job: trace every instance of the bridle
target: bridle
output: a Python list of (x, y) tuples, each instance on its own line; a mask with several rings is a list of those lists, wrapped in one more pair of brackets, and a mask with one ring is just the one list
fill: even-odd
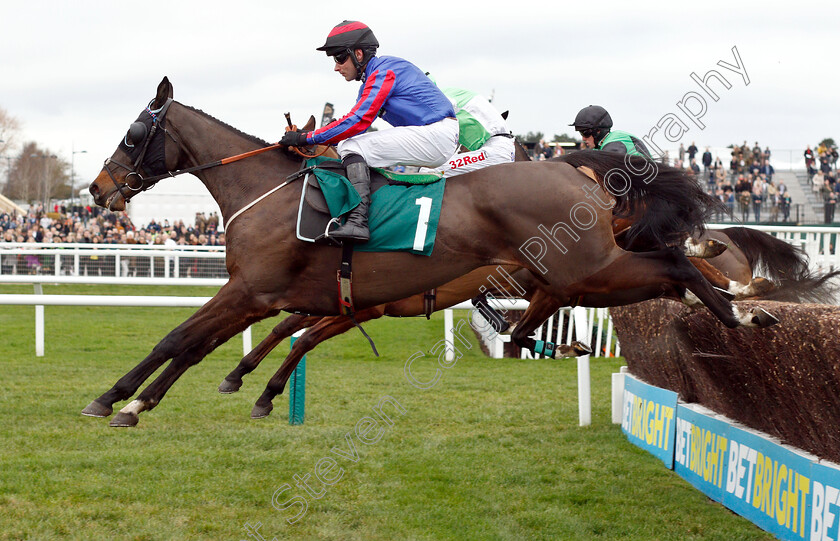
[[(281, 147), (279, 143), (207, 163), (195, 166), (145, 177), (140, 173), (147, 156), (147, 152), (151, 143), (160, 130), (177, 144), (181, 151), (185, 151), (183, 145), (173, 133), (164, 126), (164, 119), (169, 107), (174, 100), (169, 97), (163, 106), (155, 110), (151, 110), (151, 101), (145, 110), (151, 120), (151, 128), (147, 127), (146, 123), (139, 120), (131, 124), (123, 142), (127, 148), (135, 148), (138, 144), (142, 145), (139, 152), (131, 165), (124, 164), (112, 158), (106, 159), (103, 166), (118, 192), (122, 195), (126, 203), (136, 194), (149, 189), (162, 179), (195, 172), (230, 163)], [(128, 171), (122, 182), (118, 181), (114, 176), (111, 163)], [(309, 158), (323, 154), (310, 155), (297, 151), (302, 157)], [(165, 153), (162, 157), (165, 164)]]
[[(151, 129), (145, 123), (139, 120), (132, 123), (124, 139), (125, 147), (134, 148), (139, 144), (143, 144), (133, 164), (129, 165), (123, 163), (112, 158), (107, 158), (102, 167), (108, 174), (115, 187), (127, 202), (137, 193), (149, 189), (160, 180), (181, 173), (177, 171), (151, 177), (143, 177), (140, 171), (150, 144), (160, 129), (176, 143), (181, 146), (177, 138), (168, 130), (164, 127), (163, 122), (165, 115), (174, 100), (169, 97), (163, 106), (155, 110), (151, 110), (151, 102), (144, 111), (151, 117)], [(116, 179), (110, 166), (111, 163), (128, 171), (121, 183)], [(136, 182), (131, 181), (136, 177)]]
[[(136, 194), (149, 189), (162, 179), (224, 165), (268, 151), (283, 147), (279, 143), (207, 163), (173, 171), (168, 170), (164, 173), (149, 177), (143, 177), (140, 171), (146, 158), (149, 146), (160, 129), (177, 144), (181, 151), (185, 151), (181, 142), (163, 124), (165, 115), (174, 99), (168, 98), (163, 106), (155, 110), (151, 109), (151, 101), (145, 110), (151, 120), (151, 128), (147, 127), (146, 123), (139, 120), (131, 124), (123, 142), (128, 149), (135, 148), (142, 140), (142, 146), (132, 165), (125, 164), (111, 158), (105, 160), (103, 168), (126, 203)], [(287, 185), (301, 176), (299, 172), (289, 176), (286, 181), (241, 209), (230, 218), (227, 225), (237, 216), (275, 191)], [(320, 153), (305, 153), (294, 147), (288, 147), (306, 160), (323, 155), (331, 147), (325, 146)], [(128, 171), (122, 183), (116, 179), (110, 166), (111, 163)], [(166, 170), (165, 152), (162, 148), (161, 155)], [(129, 181), (136, 176), (136, 184)], [(287, 112), (287, 120), (291, 123)]]

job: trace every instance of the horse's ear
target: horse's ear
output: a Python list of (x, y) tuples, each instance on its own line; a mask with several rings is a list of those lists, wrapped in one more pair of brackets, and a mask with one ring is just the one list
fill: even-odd
[(154, 109), (158, 109), (164, 105), (168, 99), (172, 98), (174, 93), (172, 85), (165, 75), (158, 87), (156, 96), (152, 108)]
[(303, 128), (302, 131), (310, 131), (314, 130), (315, 126), (315, 118), (314, 116), (310, 116), (310, 118), (306, 124)]
[(508, 112), (507, 110), (502, 113), (501, 112), (501, 117), (505, 120), (507, 120), (509, 114), (509, 110)]

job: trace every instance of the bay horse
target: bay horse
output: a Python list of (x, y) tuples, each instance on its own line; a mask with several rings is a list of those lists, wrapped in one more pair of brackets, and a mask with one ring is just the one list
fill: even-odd
[[(737, 226), (718, 230), (707, 230), (696, 238), (697, 242), (714, 239), (726, 245), (728, 250), (707, 259), (689, 258), (711, 282), (730, 292), (736, 300), (759, 299), (792, 302), (832, 303), (837, 290), (829, 281), (840, 274), (840, 270), (822, 274), (809, 272), (807, 255), (800, 249), (763, 231)], [(253, 371), (268, 354), (286, 338), (303, 329), (308, 329), (292, 346), (291, 350), (258, 399), (251, 413), (252, 418), (266, 417), (273, 408), (273, 398), (282, 393), (289, 378), (303, 356), (324, 341), (352, 329), (355, 325), (346, 317), (310, 317), (292, 314), (276, 325), (265, 339), (241, 360), (234, 370), (220, 383), (219, 392), (225, 394), (237, 392), (243, 384), (242, 378)], [(481, 268), (436, 289), (434, 310), (441, 310), (473, 298), (489, 286), (488, 276), (499, 273), (495, 269)], [(355, 318), (359, 323), (387, 316), (394, 317), (420, 316), (430, 312), (426, 293), (360, 311)], [(509, 268), (504, 272), (513, 273), (510, 279), (516, 286), (495, 281), (507, 291), (490, 291), (497, 298), (509, 297), (515, 287), (523, 298), (531, 300), (541, 284), (529, 271)], [(618, 292), (606, 299), (596, 295), (585, 295), (577, 301), (580, 306), (607, 307), (628, 304), (638, 297), (648, 297), (654, 292)], [(556, 357), (580, 355), (590, 353), (583, 344), (573, 343), (568, 346), (558, 346)], [(534, 344), (520, 335), (529, 328), (524, 326), (521, 331), (512, 333), (512, 341), (525, 348)], [(659, 296), (679, 300), (685, 300), (679, 291), (671, 287), (663, 287)], [(704, 265), (710, 265), (715, 271), (708, 274)], [(755, 277), (759, 271), (768, 277)]]
[[(613, 194), (618, 203), (632, 209), (643, 203), (646, 213), (630, 227), (628, 238), (654, 238), (660, 249), (642, 253), (624, 251), (616, 245), (611, 228), (612, 209), (592, 201), (593, 192), (602, 188), (570, 164), (559, 162), (516, 162), (479, 170), (447, 184), (434, 249), (428, 258), (402, 252), (356, 253), (353, 274), (355, 303), (358, 310), (409, 297), (451, 281), (479, 267), (505, 265), (527, 269), (540, 279), (545, 297), (564, 305), (579, 296), (670, 285), (690, 290), (728, 327), (756, 325), (754, 313), (741, 310), (715, 291), (676, 245), (689, 230), (702, 229), (707, 212), (705, 194), (679, 170), (661, 167), (653, 180), (622, 158), (595, 151), (580, 158), (602, 178), (611, 171), (623, 171), (629, 181), (626, 192)], [(245, 134), (196, 109), (174, 101), (172, 84), (164, 77), (154, 97), (88, 188), (96, 204), (120, 212), (135, 194), (151, 187), (156, 181), (189, 170), (202, 181), (219, 206), (226, 225), (226, 266), (231, 278), (208, 303), (164, 337), (142, 361), (84, 409), (83, 415), (109, 417), (116, 402), (130, 398), (150, 375), (171, 359), (159, 376), (112, 419), (111, 426), (136, 426), (140, 413), (156, 406), (177, 378), (221, 344), (258, 321), (285, 311), (327, 316), (340, 314), (336, 278), (341, 249), (298, 241), (294, 232), (301, 183), (277, 183), (300, 169), (300, 160), (283, 148), (225, 165), (226, 157), (264, 149), (268, 143)], [(533, 304), (524, 314), (523, 321), (546, 319)]]

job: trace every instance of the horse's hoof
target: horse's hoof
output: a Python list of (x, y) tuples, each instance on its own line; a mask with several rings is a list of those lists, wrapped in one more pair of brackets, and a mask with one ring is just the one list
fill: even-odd
[(751, 322), (756, 326), (760, 328), (764, 328), (772, 326), (779, 323), (779, 319), (774, 316), (762, 308), (757, 307), (751, 310), (752, 317), (751, 318)]
[(86, 407), (82, 410), (81, 414), (87, 416), (102, 418), (110, 416), (114, 410), (110, 407), (102, 404), (94, 400)]
[(727, 248), (726, 244), (715, 239), (707, 239), (706, 241), (698, 242), (691, 238), (686, 240), (684, 245), (685, 249), (685, 255), (689, 257), (693, 257), (705, 259), (715, 257), (723, 253)]
[(259, 419), (267, 417), (271, 412), (274, 404), (270, 403), (266, 406), (261, 406), (257, 404), (253, 408), (251, 414), (251, 419)]
[(713, 286), (714, 289), (729, 302), (733, 301), (736, 297), (736, 295), (729, 291), (718, 287), (717, 286)]
[(575, 356), (579, 356), (590, 355), (592, 352), (591, 348), (586, 344), (582, 343), (578, 341), (573, 341), (571, 345), (573, 351)]
[(118, 412), (114, 417), (109, 424), (112, 427), (133, 427), (137, 425), (139, 421), (139, 418), (137, 414), (133, 413)]
[(704, 258), (710, 258), (715, 257), (720, 255), (727, 250), (727, 244), (718, 240), (714, 239), (709, 239), (704, 242)]
[(776, 285), (771, 281), (765, 278), (761, 277), (757, 277), (752, 280), (750, 284), (751, 291), (753, 296), (759, 297), (767, 294), (771, 292), (776, 289)]
[(224, 394), (231, 394), (237, 392), (241, 387), (243, 383), (241, 379), (236, 381), (231, 381), (226, 379), (219, 385), (218, 392)]

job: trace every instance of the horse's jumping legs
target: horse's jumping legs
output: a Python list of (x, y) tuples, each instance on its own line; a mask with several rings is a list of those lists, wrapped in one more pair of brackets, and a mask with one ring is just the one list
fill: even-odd
[(237, 392), (242, 386), (242, 377), (252, 372), (269, 353), (286, 338), (298, 331), (314, 324), (322, 318), (318, 316), (307, 316), (292, 314), (287, 317), (280, 323), (272, 329), (271, 333), (255, 348), (244, 357), (234, 370), (229, 373), (218, 387), (219, 393), (228, 394)]
[(113, 411), (113, 404), (131, 397), (145, 380), (170, 358), (162, 341), (143, 361), (117, 381), (113, 387), (91, 403), (82, 410), (82, 415), (94, 417), (109, 417)]
[[(273, 398), (282, 393), (288, 380), (300, 361), (306, 353), (310, 351), (323, 341), (352, 329), (355, 325), (350, 318), (342, 316), (323, 317), (319, 322), (309, 328), (293, 345), (290, 352), (279, 369), (269, 381), (266, 388), (253, 407), (251, 417), (257, 419), (268, 416), (273, 408)], [(356, 312), (355, 317), (356, 321), (360, 323), (381, 317), (383, 313), (381, 307), (376, 307)]]
[[(131, 397), (145, 380), (167, 361), (191, 351), (205, 349), (209, 345), (211, 350), (220, 343), (219, 331), (228, 328), (233, 321), (243, 329), (247, 327), (246, 318), (250, 323), (270, 314), (271, 310), (258, 308), (240, 303), (243, 296), (236, 285), (229, 281), (214, 298), (160, 341), (146, 358), (124, 376), (108, 391), (95, 400), (82, 411), (83, 415), (101, 417), (109, 416), (113, 410), (113, 404)], [(258, 317), (254, 316), (257, 312), (262, 314)]]
[(737, 300), (759, 297), (768, 293), (774, 289), (776, 285), (764, 278), (757, 278), (753, 279), (748, 283), (742, 283), (731, 279), (724, 274), (705, 259), (689, 258), (689, 260), (713, 286), (726, 292), (733, 298)]
[(141, 412), (153, 409), (161, 400), (170, 387), (192, 366), (199, 363), (207, 355), (232, 337), (241, 332), (254, 322), (262, 318), (257, 317), (243, 318), (226, 319), (226, 325), (210, 334), (208, 339), (192, 348), (177, 355), (157, 378), (134, 400), (122, 409), (112, 420), (110, 425), (117, 427), (135, 426), (139, 420), (138, 416)]
[[(689, 290), (728, 327), (747, 326), (767, 327), (778, 321), (763, 309), (757, 308), (745, 311), (733, 305), (717, 291), (689, 261), (681, 251), (673, 247), (651, 252), (624, 252), (610, 264), (587, 280), (586, 285), (590, 292), (602, 293), (612, 290), (633, 289), (659, 283), (669, 283)], [(598, 291), (599, 287), (605, 290)]]
[(727, 247), (725, 243), (713, 238), (708, 238), (702, 241), (689, 236), (684, 243), (684, 252), (686, 256), (704, 259), (716, 257), (726, 251)]
[(569, 345), (556, 345), (544, 341), (542, 345), (538, 345), (536, 340), (530, 336), (536, 329), (563, 306), (567, 304), (567, 299), (556, 298), (541, 290), (537, 290), (530, 299), (528, 307), (511, 334), (511, 340), (521, 348), (528, 350), (537, 355), (542, 355), (553, 358), (577, 356), (589, 354), (591, 350), (588, 345), (576, 341)]

